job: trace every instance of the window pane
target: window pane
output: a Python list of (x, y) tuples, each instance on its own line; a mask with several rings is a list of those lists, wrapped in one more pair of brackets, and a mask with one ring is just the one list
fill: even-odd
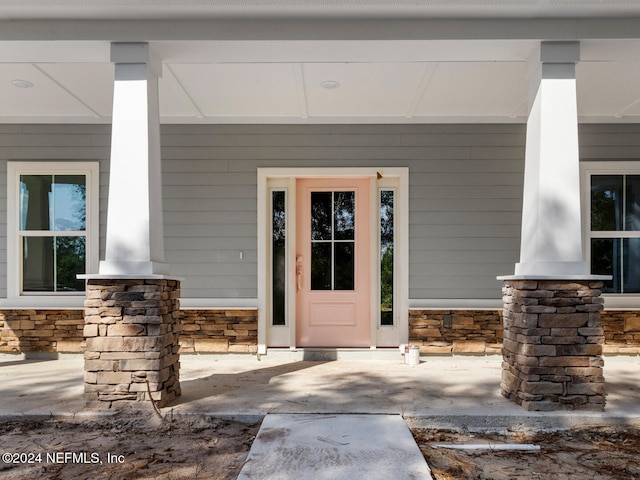
[(20, 230), (50, 230), (50, 202), (52, 182), (52, 175), (20, 175)]
[(603, 292), (610, 293), (621, 293), (620, 282), (620, 252), (621, 244), (620, 239), (608, 239), (591, 239), (591, 273), (598, 275), (613, 275), (613, 280), (604, 282)]
[(335, 290), (354, 290), (354, 246), (353, 242), (341, 242), (339, 243), (334, 243), (335, 253)]
[(591, 177), (591, 229), (594, 231), (613, 231), (622, 230), (622, 205), (623, 177), (620, 175), (595, 175)]
[(52, 237), (23, 237), (23, 292), (85, 291), (85, 281), (76, 279), (76, 275), (85, 273), (86, 257), (86, 237)]
[(311, 247), (311, 290), (332, 290), (331, 273), (331, 268), (332, 264), (331, 257), (332, 255), (330, 242), (324, 242), (320, 243), (313, 243)]
[(76, 275), (85, 273), (86, 257), (86, 238), (82, 236), (77, 236), (73, 237), (56, 237), (56, 291), (62, 292), (67, 291), (85, 291), (85, 284), (84, 280), (77, 280)]
[(272, 325), (285, 325), (285, 290), (286, 268), (286, 254), (285, 250), (286, 232), (285, 191), (274, 191), (272, 194), (272, 229), (272, 286), (273, 290), (272, 301)]
[(628, 238), (623, 240), (623, 253), (622, 257), (623, 281), (623, 293), (640, 293), (640, 238)]
[(355, 231), (355, 192), (335, 192), (334, 197), (335, 238), (337, 240), (353, 240)]
[(330, 240), (332, 233), (332, 192), (311, 192), (311, 236), (312, 240)]
[(86, 180), (84, 175), (64, 175), (60, 176), (44, 175), (20, 175), (20, 229), (32, 231), (42, 230), (65, 231), (79, 230), (83, 232), (86, 228)]
[(58, 231), (82, 231), (86, 229), (86, 180), (84, 175), (54, 175), (53, 194), (52, 217), (53, 221), (50, 229)]
[(394, 293), (393, 289), (394, 283), (394, 191), (380, 191), (380, 231), (381, 285), (381, 295), (380, 299), (381, 317), (381, 325), (394, 325), (393, 305)]
[(54, 291), (54, 237), (23, 237), (23, 291), (28, 292), (50, 292)]
[(625, 194), (626, 198), (625, 207), (625, 231), (640, 231), (640, 175), (630, 175), (625, 176), (626, 188)]

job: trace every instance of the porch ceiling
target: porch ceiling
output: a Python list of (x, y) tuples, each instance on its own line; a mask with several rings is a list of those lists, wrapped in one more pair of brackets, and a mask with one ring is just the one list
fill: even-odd
[(109, 62), (110, 41), (150, 41), (155, 56), (163, 62), (160, 95), (161, 120), (165, 123), (424, 123), (525, 122), (527, 112), (529, 66), (542, 39), (581, 39), (582, 61), (577, 68), (578, 104), (581, 122), (640, 122), (640, 0), (481, 0), (477, 1), (403, 0), (130, 0), (0, 0), (0, 123), (110, 123), (114, 68)]

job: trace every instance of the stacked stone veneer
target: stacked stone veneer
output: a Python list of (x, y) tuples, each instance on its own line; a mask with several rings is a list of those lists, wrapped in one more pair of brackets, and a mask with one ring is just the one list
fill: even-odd
[(478, 353), (499, 354), (502, 348), (503, 331), (501, 311), (495, 310), (421, 310), (411, 309), (409, 315), (409, 344), (418, 345), (422, 354)]
[(164, 406), (180, 394), (178, 341), (181, 327), (179, 305), (180, 285), (178, 281), (163, 279), (116, 280), (90, 279), (87, 285), (87, 297), (85, 303), (85, 323), (84, 332), (86, 339), (85, 364), (85, 399), (89, 408), (107, 408), (139, 405), (144, 401), (150, 401), (149, 393), (158, 406)]
[[(413, 310), (409, 312), (410, 344), (419, 346), (422, 354), (500, 354), (502, 350), (503, 331), (502, 312), (498, 310)], [(82, 310), (0, 310), (0, 353), (52, 352), (71, 353), (84, 352), (84, 315)], [(255, 353), (257, 349), (257, 310), (209, 309), (182, 310), (182, 329), (179, 340), (181, 353)], [(601, 321), (605, 336), (603, 354), (640, 354), (640, 311), (601, 311)]]
[(640, 354), (640, 312), (636, 311), (618, 311), (612, 310), (601, 312), (601, 321), (605, 337), (603, 351), (606, 354), (628, 354), (635, 355)]
[(0, 352), (9, 353), (34, 352), (65, 352), (76, 353), (84, 351), (84, 315), (82, 310), (8, 310), (0, 311)]
[(182, 334), (180, 340), (180, 353), (257, 353), (257, 335), (258, 325), (257, 310), (240, 310), (228, 309), (226, 310), (182, 310)]
[(602, 282), (576, 281), (543, 281), (516, 280), (505, 282), (503, 289), (504, 316), (503, 368), (501, 387), (503, 395), (528, 410), (544, 411), (565, 409), (572, 410), (603, 410), (605, 403), (602, 350), (604, 335), (600, 320)]

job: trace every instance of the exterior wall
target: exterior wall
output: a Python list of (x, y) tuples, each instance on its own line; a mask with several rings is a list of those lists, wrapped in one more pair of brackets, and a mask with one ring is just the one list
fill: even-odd
[(5, 310), (0, 312), (0, 352), (7, 353), (30, 352), (62, 352), (76, 353), (83, 352), (85, 345), (83, 331), (85, 322), (82, 310)]
[[(257, 292), (256, 168), (263, 167), (409, 166), (410, 170), (410, 285), (412, 298), (498, 298), (500, 286), (494, 275), (510, 270), (517, 259), (524, 151), (524, 125), (173, 125), (162, 127), (163, 178), (166, 260), (172, 268), (172, 274), (184, 277), (183, 298), (256, 298)], [(6, 161), (11, 160), (99, 160), (101, 169), (100, 194), (100, 258), (104, 258), (104, 240), (108, 186), (110, 125), (0, 125), (0, 178), (6, 179)], [(0, 237), (0, 297), (6, 296), (6, 237)], [(6, 180), (0, 183), (0, 224), (6, 225)]]
[(410, 310), (409, 317), (409, 340), (410, 344), (419, 346), (422, 354), (478, 353), (497, 354), (501, 353), (503, 335), (502, 312), (497, 310)]
[[(409, 316), (410, 344), (419, 346), (422, 354), (500, 354), (502, 349), (503, 323), (501, 310), (411, 310)], [(0, 310), (0, 353), (37, 352), (67, 352), (72, 353), (84, 351), (84, 318), (82, 310)], [(181, 353), (255, 353), (257, 349), (257, 311), (252, 309), (242, 310), (200, 310), (182, 309), (182, 332), (179, 339)], [(640, 354), (640, 311), (601, 311), (601, 320), (605, 335), (604, 354)]]
[[(166, 260), (175, 275), (184, 277), (182, 298), (254, 299), (257, 294), (256, 168), (263, 167), (409, 166), (410, 177), (410, 299), (499, 299), (501, 286), (494, 276), (511, 272), (518, 260), (524, 160), (525, 125), (163, 125), (162, 142)], [(11, 160), (100, 160), (100, 258), (104, 258), (104, 240), (108, 186), (110, 125), (0, 125), (0, 229), (6, 229), (6, 161)], [(581, 160), (610, 159), (637, 159), (640, 145), (640, 124), (580, 125)], [(6, 236), (0, 236), (0, 299), (6, 295)]]
[(608, 354), (640, 354), (640, 311), (607, 311), (605, 310), (601, 312), (601, 324), (604, 331), (605, 337), (603, 349), (603, 353)]
[(174, 274), (185, 278), (183, 285), (183, 298), (255, 298), (257, 294), (256, 168), (263, 167), (350, 167), (401, 166), (410, 168), (410, 298), (499, 298), (501, 285), (494, 276), (511, 271), (518, 257), (524, 159), (525, 125), (173, 125), (162, 128), (166, 258)]
[(180, 339), (180, 353), (257, 353), (257, 310), (182, 310), (182, 333)]

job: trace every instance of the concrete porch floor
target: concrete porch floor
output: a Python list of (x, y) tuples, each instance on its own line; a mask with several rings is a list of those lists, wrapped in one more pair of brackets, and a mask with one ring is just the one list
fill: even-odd
[[(271, 352), (259, 359), (254, 355), (181, 355), (181, 374), (182, 396), (164, 411), (222, 416), (253, 421), (261, 419), (266, 413), (313, 413), (402, 414), (411, 426), (466, 429), (471, 430), (520, 428), (531, 429), (555, 429), (581, 425), (640, 424), (640, 356), (606, 356), (604, 371), (608, 396), (605, 412), (527, 412), (500, 396), (501, 356), (426, 356), (418, 366), (405, 365), (402, 356), (396, 351), (340, 356), (338, 360), (304, 360), (310, 356), (299, 352)], [(83, 408), (83, 355), (60, 355), (57, 360), (27, 359), (18, 355), (0, 355), (0, 379), (2, 386), (0, 416), (29, 415), (68, 415), (90, 413)]]

